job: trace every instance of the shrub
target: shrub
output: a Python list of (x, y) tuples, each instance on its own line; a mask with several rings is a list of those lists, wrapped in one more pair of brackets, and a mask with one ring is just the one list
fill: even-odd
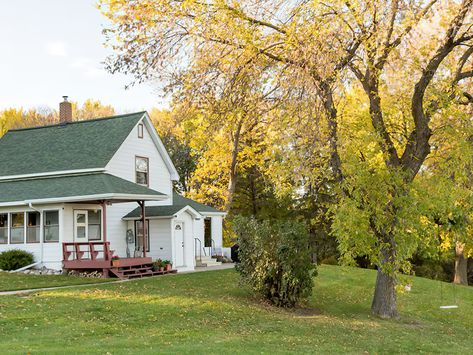
[(16, 249), (5, 251), (0, 254), (0, 269), (7, 270), (16, 270), (25, 266), (32, 264), (34, 260), (33, 254), (22, 250)]
[(235, 231), (238, 237), (239, 253), (240, 262), (236, 267), (243, 280), (251, 286), (255, 292), (260, 294), (275, 305), (281, 307), (293, 307), (302, 298), (308, 297), (312, 293), (313, 283), (313, 277), (317, 271), (311, 261), (308, 234), (304, 224), (293, 221), (268, 221), (259, 222), (253, 219), (237, 217), (234, 222)]

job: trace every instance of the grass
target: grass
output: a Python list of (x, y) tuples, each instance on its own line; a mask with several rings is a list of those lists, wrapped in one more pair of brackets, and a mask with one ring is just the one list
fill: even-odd
[(48, 287), (74, 285), (98, 283), (101, 283), (109, 281), (113, 281), (113, 279), (89, 278), (60, 275), (33, 275), (17, 273), (0, 272), (0, 291), (8, 291), (32, 289)]
[[(399, 321), (381, 320), (370, 315), (370, 304), (375, 274), (372, 270), (322, 266), (319, 271), (313, 295), (304, 308), (294, 311), (280, 310), (263, 303), (252, 295), (246, 287), (239, 285), (238, 276), (233, 270), (228, 270), (160, 277), (84, 289), (66, 289), (42, 292), (25, 296), (0, 296), (0, 353), (63, 353), (69, 350), (75, 353), (121, 354), (132, 353), (296, 353), (410, 353), (415, 352), (438, 353), (469, 353), (473, 345), (471, 326), (473, 322), (473, 288), (457, 286), (456, 293), (459, 310), (440, 310), (440, 282), (414, 277), (412, 292), (400, 295), (399, 306), (402, 317)], [(453, 291), (450, 285), (443, 284), (444, 302), (452, 303)]]

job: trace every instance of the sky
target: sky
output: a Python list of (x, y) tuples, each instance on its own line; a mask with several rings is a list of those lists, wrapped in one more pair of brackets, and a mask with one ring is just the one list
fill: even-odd
[(112, 51), (104, 46), (102, 30), (107, 23), (106, 19), (95, 6), (95, 0), (0, 0), (0, 109), (14, 107), (26, 109), (48, 107), (57, 109), (63, 95), (68, 95), (70, 100), (80, 104), (89, 98), (100, 100), (104, 104), (112, 105), (118, 113), (145, 110), (155, 107), (166, 107), (168, 101), (159, 96), (155, 88), (148, 84), (143, 84), (125, 90), (125, 86), (131, 82), (133, 78), (118, 74), (113, 75), (105, 71), (103, 61)]

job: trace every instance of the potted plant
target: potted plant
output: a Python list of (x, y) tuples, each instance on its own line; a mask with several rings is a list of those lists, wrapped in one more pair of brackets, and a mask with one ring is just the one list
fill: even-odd
[(165, 269), (163, 270), (168, 271), (169, 271), (173, 268), (172, 267), (171, 261), (167, 260), (164, 260), (163, 262)]
[(119, 267), (120, 263), (119, 260), (119, 256), (117, 255), (113, 255), (111, 259), (112, 261), (112, 266), (115, 267)]
[(163, 259), (157, 259), (153, 264), (153, 270), (156, 271), (164, 271), (164, 264), (162, 260)]

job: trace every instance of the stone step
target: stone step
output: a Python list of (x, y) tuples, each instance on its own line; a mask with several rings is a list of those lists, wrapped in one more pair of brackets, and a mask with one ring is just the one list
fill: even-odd
[(205, 259), (203, 257), (201, 262), (200, 259), (196, 259), (196, 267), (207, 267), (218, 266), (222, 264), (221, 262), (216, 261), (216, 259), (211, 258)]

